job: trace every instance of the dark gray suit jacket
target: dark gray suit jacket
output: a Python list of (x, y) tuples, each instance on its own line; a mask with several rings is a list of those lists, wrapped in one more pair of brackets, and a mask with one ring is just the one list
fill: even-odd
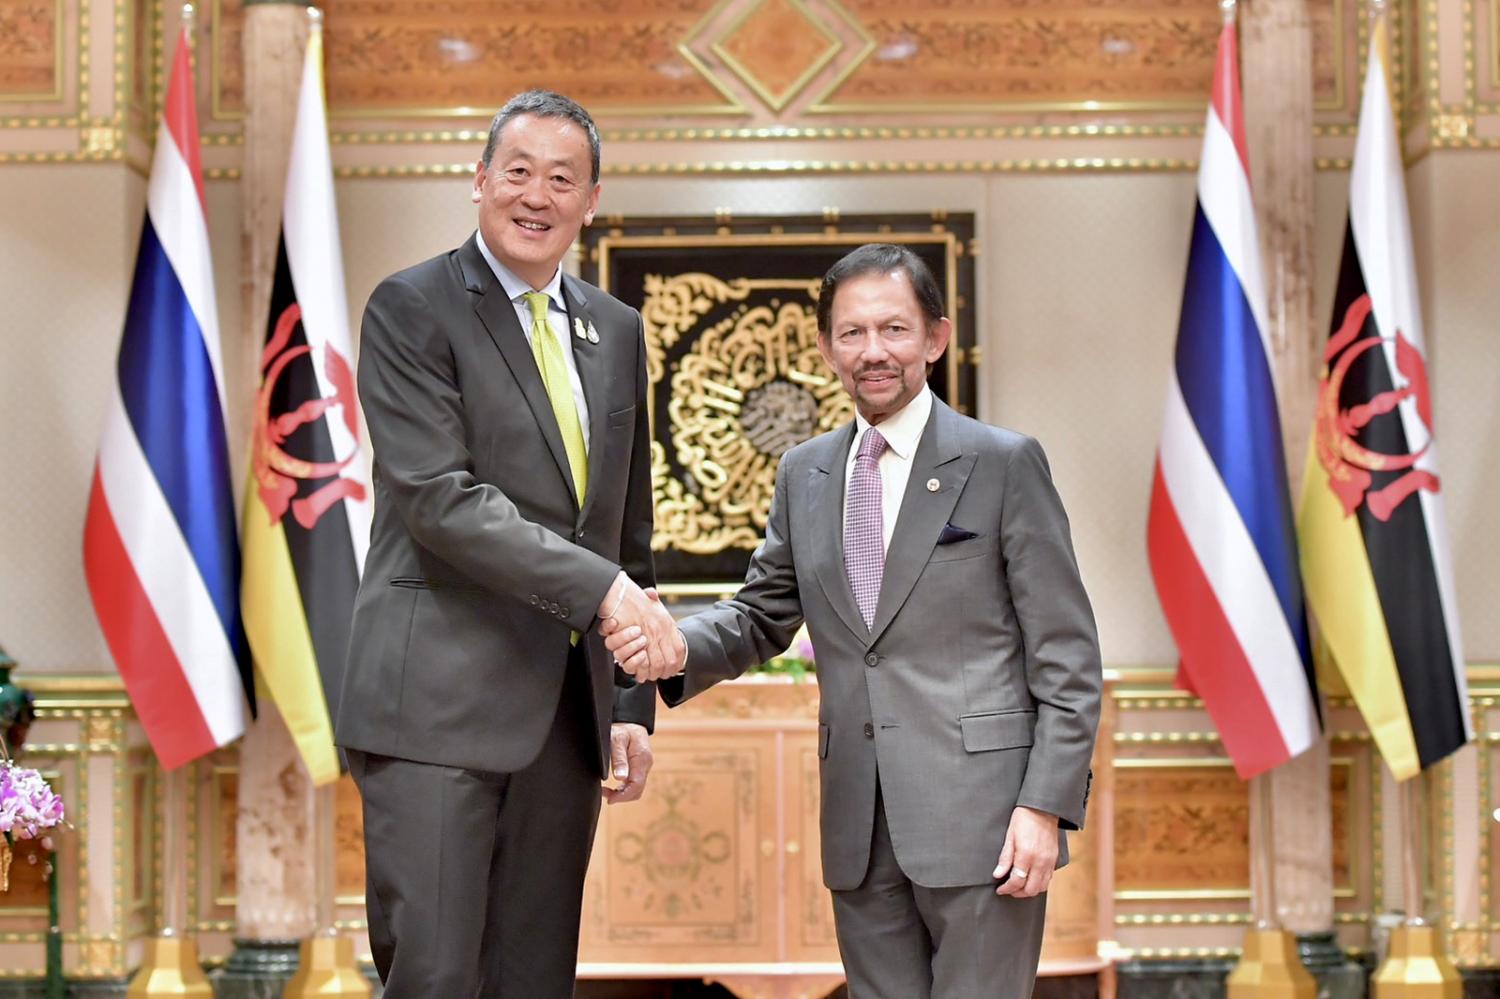
[(682, 623), (690, 651), (685, 675), (660, 685), (670, 705), (784, 651), (805, 617), (817, 655), (823, 872), (828, 888), (858, 888), (868, 863), (878, 776), (896, 856), (907, 877), (930, 888), (989, 883), (1014, 806), (1024, 805), (1060, 816), (1062, 828), (1082, 828), (1102, 682), (1100, 657), (1091, 608), (1078, 573), (1066, 517), (1040, 447), (1033, 439), (962, 417), (937, 400), (916, 452), (887, 556), (874, 625), (864, 626), (842, 565), (845, 464), (855, 433), (853, 424), (795, 447), (781, 460), (765, 538), (737, 595)]
[(369, 299), (362, 326), (357, 386), (373, 444), (375, 501), (371, 543), (356, 603), (335, 739), (346, 748), (427, 763), (498, 772), (521, 770), (540, 751), (555, 714), (574, 629), (584, 634), (604, 776), (610, 720), (653, 724), (655, 686), (618, 689), (611, 658), (595, 628), (597, 609), (621, 566), (640, 586), (652, 585), (652, 506), (644, 341), (639, 313), (598, 289), (565, 275), (563, 285), (570, 319), (597, 330), (599, 342), (571, 338), (590, 415), (589, 475), (585, 502), (579, 510), (562, 440), (532, 352), (509, 299), (471, 237), (462, 247), (386, 278)]

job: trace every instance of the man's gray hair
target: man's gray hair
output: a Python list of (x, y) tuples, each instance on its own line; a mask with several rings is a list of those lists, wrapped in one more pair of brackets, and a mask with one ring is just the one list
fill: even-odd
[(489, 167), (502, 130), (507, 123), (516, 117), (527, 115), (543, 118), (562, 118), (576, 123), (585, 131), (590, 145), (592, 176), (592, 183), (597, 184), (600, 176), (601, 144), (597, 128), (589, 113), (579, 104), (570, 98), (552, 91), (533, 89), (515, 95), (502, 107), (492, 120), (482, 158), (485, 168)]

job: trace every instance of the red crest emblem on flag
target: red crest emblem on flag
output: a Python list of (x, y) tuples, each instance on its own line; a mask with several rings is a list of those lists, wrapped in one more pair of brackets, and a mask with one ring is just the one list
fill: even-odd
[[(287, 347), (293, 332), (301, 320), (300, 306), (294, 302), (283, 311), (261, 357), (262, 383), (255, 402), (252, 471), (259, 494), (273, 524), (280, 522), (289, 508), (298, 524), (310, 531), (329, 508), (347, 498), (362, 500), (366, 496), (363, 483), (341, 476), (357, 452), (332, 461), (313, 462), (290, 455), (284, 447), (289, 436), (299, 428), (320, 419), (331, 409), (340, 408), (345, 425), (355, 441), (359, 441), (354, 381), (349, 362), (330, 345), (324, 345), (324, 373), (334, 392), (333, 396), (306, 400), (294, 409), (274, 416), (270, 413), (271, 400), (279, 380), (288, 364), (313, 351), (307, 344)], [(324, 479), (335, 477), (305, 497), (296, 498), (300, 481)]]
[[(1325, 370), (1320, 380), (1315, 427), (1315, 445), (1319, 461), (1328, 475), (1328, 482), (1347, 515), (1352, 515), (1362, 504), (1383, 523), (1404, 500), (1420, 490), (1440, 491), (1439, 477), (1415, 466), (1431, 445), (1431, 399), (1423, 356), (1398, 328), (1393, 338), (1361, 335), (1373, 307), (1368, 293), (1352, 302), (1338, 331), (1330, 338), (1324, 353)], [(1388, 342), (1394, 343), (1397, 371), (1405, 384), (1374, 395), (1365, 402), (1345, 408), (1340, 405), (1341, 393), (1351, 367), (1361, 355)], [(1407, 399), (1414, 400), (1416, 412), (1429, 436), (1419, 445), (1402, 454), (1381, 453), (1362, 446), (1355, 438), (1376, 417), (1394, 412)], [(1394, 480), (1380, 488), (1372, 489), (1374, 472), (1402, 472)]]

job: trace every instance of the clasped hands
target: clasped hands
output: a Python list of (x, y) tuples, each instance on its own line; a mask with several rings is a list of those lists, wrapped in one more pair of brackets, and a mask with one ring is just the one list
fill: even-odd
[(599, 606), (600, 632), (605, 638), (605, 644), (622, 670), (639, 681), (654, 681), (674, 676), (682, 671), (686, 657), (686, 644), (671, 614), (662, 603), (655, 588), (643, 589), (621, 571)]

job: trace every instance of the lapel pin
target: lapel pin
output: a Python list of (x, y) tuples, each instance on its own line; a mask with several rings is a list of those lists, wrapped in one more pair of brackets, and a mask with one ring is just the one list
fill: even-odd
[(574, 317), (574, 331), (576, 336), (581, 339), (587, 339), (582, 319)]
[(926, 487), (929, 492), (937, 492), (940, 487), (940, 481), (936, 478), (931, 478), (926, 482)]
[(591, 344), (598, 344), (600, 341), (600, 337), (591, 321), (587, 329), (587, 338)]

